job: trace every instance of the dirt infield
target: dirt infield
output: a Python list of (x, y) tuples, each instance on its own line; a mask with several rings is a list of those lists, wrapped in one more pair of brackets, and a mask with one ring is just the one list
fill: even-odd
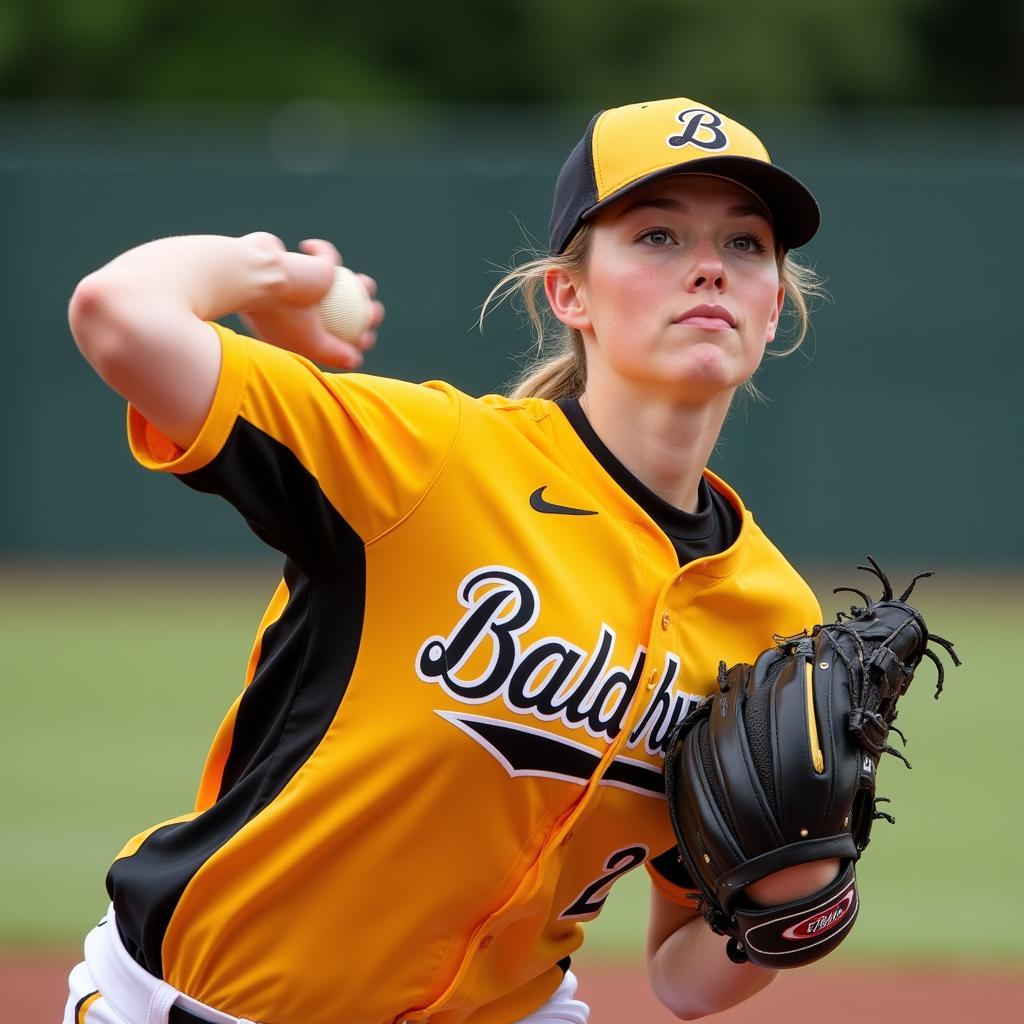
[[(827, 1019), (830, 1024), (862, 1024), (867, 1020), (883, 1024), (1015, 1024), (1024, 1018), (1024, 975), (907, 972), (877, 973), (813, 968), (781, 976), (774, 985), (745, 1006), (713, 1017), (715, 1024), (806, 1024)], [(4, 998), (4, 1021), (13, 1024), (59, 1024), (66, 992), (66, 976), (76, 957), (44, 957), (0, 952), (0, 990)], [(579, 966), (580, 994), (592, 1007), (591, 1024), (671, 1024), (676, 1019), (655, 1001), (640, 970), (589, 960)]]
[[(813, 968), (782, 974), (772, 986), (742, 1006), (710, 1018), (717, 1024), (812, 1024), (864, 1024), (868, 1021), (884, 1024), (1017, 1024), (1024, 1019), (1024, 977), (1001, 974), (972, 974), (842, 971)], [(652, 997), (641, 971), (594, 970), (593, 964), (581, 968), (581, 996), (593, 1007), (589, 1024), (671, 1024), (677, 1019)]]

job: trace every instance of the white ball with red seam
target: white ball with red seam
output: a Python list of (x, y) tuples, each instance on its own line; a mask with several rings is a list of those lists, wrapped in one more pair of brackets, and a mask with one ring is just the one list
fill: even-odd
[(369, 327), (373, 312), (372, 301), (364, 285), (353, 272), (342, 266), (336, 266), (334, 282), (327, 294), (318, 306), (321, 321), (328, 332), (346, 342), (355, 342)]

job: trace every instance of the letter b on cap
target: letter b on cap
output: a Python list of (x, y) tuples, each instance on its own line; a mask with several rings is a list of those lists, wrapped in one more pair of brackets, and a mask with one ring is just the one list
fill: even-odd
[(716, 151), (724, 149), (728, 146), (728, 138), (722, 129), (722, 116), (704, 108), (690, 108), (677, 114), (676, 118), (683, 126), (682, 133), (669, 136), (667, 140), (669, 146), (680, 148), (689, 145), (708, 151)]

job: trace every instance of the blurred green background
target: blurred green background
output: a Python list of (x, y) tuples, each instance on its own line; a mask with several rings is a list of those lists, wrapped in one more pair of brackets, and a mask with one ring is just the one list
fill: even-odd
[[(711, 465), (737, 487), (769, 533), (815, 583), (824, 607), (868, 551), (899, 576), (926, 567), (941, 571), (919, 594), (934, 628), (956, 640), (966, 662), (935, 705), (927, 665), (904, 710), (915, 772), (887, 763), (880, 788), (894, 798), (897, 827), (879, 826), (862, 870), (865, 912), (837, 959), (1024, 960), (1024, 941), (1012, 909), (1024, 901), (1015, 863), (1020, 837), (1015, 757), (1024, 739), (1021, 697), (1008, 641), (1024, 616), (1020, 383), (1024, 373), (1024, 312), (1019, 298), (1024, 174), (1024, 4), (920, 0), (733, 1), (726, 10), (691, 0), (640, 0), (630, 5), (518, 0), (389, 5), (383, 18), (361, 6), (315, 2), (226, 4), (53, 1), (0, 3), (0, 287), (6, 319), (5, 392), (0, 408), (0, 688), (2, 695), (0, 842), (0, 944), (69, 947), (103, 908), (102, 874), (125, 838), (189, 807), (209, 738), (239, 686), (252, 633), (275, 581), (277, 564), (227, 508), (133, 467), (123, 440), (123, 408), (79, 358), (66, 327), (66, 304), (77, 280), (127, 247), (163, 234), (275, 231), (291, 246), (311, 234), (335, 240), (349, 265), (377, 276), (389, 316), (367, 370), (417, 380), (441, 376), (476, 394), (503, 388), (530, 343), (513, 310), (498, 310), (482, 335), (473, 327), (482, 299), (518, 249), (544, 241), (554, 175), (592, 113), (605, 106), (680, 93), (721, 108), (758, 131), (778, 161), (810, 184), (824, 207), (823, 229), (805, 254), (829, 282), (803, 352), (766, 363), (757, 380), (767, 403), (737, 401)], [(587, 945), (638, 956), (647, 894), (637, 873), (618, 886)]]

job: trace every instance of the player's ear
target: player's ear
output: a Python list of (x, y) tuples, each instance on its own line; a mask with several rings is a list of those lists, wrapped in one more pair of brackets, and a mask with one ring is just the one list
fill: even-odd
[(555, 316), (568, 327), (578, 330), (589, 329), (591, 325), (586, 303), (586, 295), (581, 282), (577, 282), (562, 268), (550, 268), (546, 271), (544, 280), (545, 290), (550, 306)]
[(785, 289), (780, 285), (776, 297), (776, 301), (769, 320), (767, 328), (766, 343), (770, 343), (774, 340), (778, 326), (785, 297)]

